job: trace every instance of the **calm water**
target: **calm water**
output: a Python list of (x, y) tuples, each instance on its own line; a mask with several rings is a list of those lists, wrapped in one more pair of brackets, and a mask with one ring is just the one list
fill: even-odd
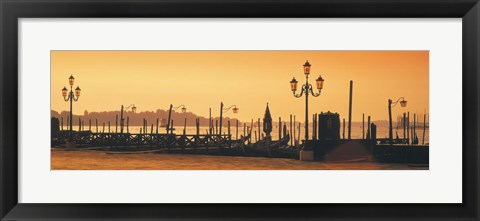
[[(388, 127), (383, 127), (377, 126), (377, 138), (388, 138)], [(362, 138), (362, 127), (352, 127), (352, 133), (351, 135), (352, 139), (357, 139)], [(142, 126), (129, 126), (129, 133), (140, 133)], [(186, 126), (186, 134), (196, 134), (196, 127), (192, 126)], [(279, 132), (278, 127), (274, 126), (271, 134), (273, 139), (278, 139)], [(417, 128), (416, 131), (420, 145), (422, 142), (423, 128)], [(394, 129), (393, 132), (394, 139), (396, 136), (397, 131), (399, 138), (403, 138), (403, 129)], [(179, 134), (183, 134), (183, 126), (175, 126), (175, 133)], [(236, 129), (234, 125), (230, 128), (231, 130), (232, 138), (236, 140)], [(429, 143), (429, 128), (426, 128), (425, 135), (425, 144)], [(255, 125), (252, 131), (252, 139), (255, 140), (255, 136), (254, 132), (256, 132), (258, 137), (258, 129)], [(208, 127), (200, 127), (200, 134), (206, 134), (208, 130)], [(238, 138), (245, 133), (243, 131), (243, 124), (238, 130)], [(300, 139), (303, 140), (304, 136), (304, 128), (305, 127), (301, 126), (300, 131)], [(159, 133), (164, 133), (166, 132), (165, 128), (158, 128)], [(222, 133), (227, 133), (228, 129), (227, 127), (222, 127)], [(110, 129), (111, 132), (115, 132), (115, 126), (111, 126)], [(343, 129), (341, 126), (340, 131), (340, 138), (343, 134)], [(148, 127), (146, 132), (150, 133), (152, 127)], [(348, 129), (345, 130), (345, 137), (349, 136), (348, 135)], [(311, 136), (313, 130), (310, 126), (309, 131)], [(295, 133), (298, 140), (298, 127)], [(108, 132), (108, 126), (105, 127), (105, 132)], [(99, 132), (102, 132), (102, 127), (99, 127)], [(153, 128), (153, 134), (156, 130), (156, 127)], [(95, 132), (95, 128), (93, 126), (92, 131)], [(74, 126), (74, 130), (79, 128)], [(88, 130), (88, 126), (83, 129)], [(117, 128), (119, 133), (120, 129), (121, 128)], [(124, 128), (124, 132), (126, 132), (126, 128)], [(365, 134), (367, 129), (365, 128)], [(289, 127), (286, 128), (289, 129)]]
[[(194, 155), (142, 153), (130, 154), (109, 154), (103, 151), (83, 150), (66, 151), (66, 150), (53, 148), (51, 154), (51, 166), (52, 170), (428, 170), (428, 166), (401, 164), (383, 164), (371, 162), (353, 163), (339, 163), (307, 162), (291, 159), (247, 157), (216, 156)], [(377, 138), (388, 138), (388, 127), (377, 127)], [(362, 127), (352, 127), (352, 138), (362, 138)], [(134, 126), (129, 128), (130, 133), (139, 133), (141, 126)], [(423, 129), (417, 127), (417, 135), (421, 144), (422, 142)], [(186, 127), (187, 134), (196, 134), (196, 128), (194, 127)], [(278, 139), (278, 128), (274, 128), (272, 132), (273, 139)], [(204, 135), (209, 127), (200, 127), (200, 133)], [(428, 143), (429, 132), (427, 127), (425, 134), (425, 143)], [(183, 127), (176, 127), (176, 133), (180, 134), (183, 133)], [(235, 127), (231, 127), (231, 132), (234, 139), (236, 135)], [(238, 130), (238, 136), (243, 135), (243, 126)], [(305, 134), (302, 126), (300, 137), (302, 140)], [(403, 130), (398, 130), (399, 137), (403, 138)], [(165, 128), (159, 128), (159, 133), (165, 133)], [(257, 131), (257, 127), (253, 127), (252, 133)], [(224, 127), (221, 132), (226, 132), (228, 128)], [(111, 127), (111, 132), (115, 132), (115, 127)], [(104, 132), (108, 132), (107, 126)], [(256, 137), (252, 135), (254, 141)], [(342, 128), (340, 134), (342, 137)]]
[(110, 154), (103, 151), (87, 150), (74, 150), (52, 149), (51, 156), (51, 169), (54, 170), (429, 170), (428, 166), (419, 165), (397, 164), (382, 164), (369, 162), (359, 163), (335, 163), (309, 162), (290, 159), (251, 157), (216, 156), (177, 154), (158, 154), (154, 153), (142, 154)]

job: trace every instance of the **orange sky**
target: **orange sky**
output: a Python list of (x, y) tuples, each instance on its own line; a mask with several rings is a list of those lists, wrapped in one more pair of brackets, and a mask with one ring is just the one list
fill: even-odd
[(325, 111), (339, 112), (341, 118), (348, 118), (348, 105), (349, 81), (354, 80), (353, 103), (353, 121), (361, 121), (362, 113), (372, 116), (372, 120), (388, 120), (388, 98), (395, 99), (403, 96), (408, 102), (407, 108), (401, 108), (399, 104), (393, 108), (393, 118), (404, 111), (423, 113), (429, 111), (429, 51), (424, 51), (51, 51), (51, 109), (57, 111), (68, 110), (69, 106), (61, 95), (61, 89), (68, 84), (68, 78), (72, 73), (75, 78), (75, 86), (80, 86), (82, 93), (79, 101), (74, 103), (74, 114), (81, 114), (85, 111), (102, 111), (119, 110), (121, 105), (136, 104), (137, 112), (160, 109), (167, 109), (171, 103), (175, 105), (185, 104), (189, 112), (208, 117), (209, 107), (212, 107), (212, 115), (218, 115), (219, 104), (222, 100), (226, 107), (236, 104), (240, 111), (235, 116), (231, 111), (223, 115), (246, 121), (263, 116), (267, 101), (274, 120), (280, 116), (286, 120), (290, 114), (297, 114), (297, 119), (304, 120), (305, 98), (294, 98), (290, 89), (289, 82), (294, 76), (302, 85), (305, 80), (302, 66), (307, 59), (311, 64), (310, 84), (314, 85), (314, 81), (320, 73), (325, 80), (321, 97), (309, 97), (309, 113)]

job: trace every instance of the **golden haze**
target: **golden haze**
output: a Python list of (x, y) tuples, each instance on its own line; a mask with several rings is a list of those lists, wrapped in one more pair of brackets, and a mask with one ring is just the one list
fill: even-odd
[(297, 115), (297, 120), (303, 121), (305, 110), (305, 98), (293, 98), (289, 83), (293, 76), (299, 81), (299, 89), (304, 82), (303, 65), (307, 59), (312, 66), (309, 81), (315, 88), (315, 80), (320, 73), (325, 80), (321, 97), (309, 97), (309, 114), (330, 111), (339, 113), (342, 118), (348, 118), (349, 81), (354, 80), (353, 101), (353, 121), (361, 121), (362, 114), (371, 115), (373, 120), (388, 120), (388, 98), (395, 100), (400, 97), (405, 97), (408, 102), (407, 108), (403, 108), (399, 105), (393, 108), (393, 118), (405, 111), (424, 113), (429, 111), (429, 51), (424, 51), (51, 51), (51, 109), (58, 111), (68, 110), (69, 104), (63, 100), (61, 89), (68, 84), (68, 77), (72, 74), (75, 78), (75, 86), (80, 86), (82, 90), (80, 100), (74, 104), (73, 110), (74, 114), (82, 114), (87, 109), (89, 112), (119, 110), (121, 105), (136, 104), (137, 112), (168, 108), (170, 104), (176, 105), (185, 104), (190, 112), (207, 117), (211, 106), (213, 117), (218, 115), (220, 102), (224, 101), (225, 107), (235, 104), (239, 107), (239, 113), (235, 116), (231, 111), (223, 115), (246, 121), (263, 116), (268, 101), (274, 120), (280, 117), (286, 120), (291, 113)]

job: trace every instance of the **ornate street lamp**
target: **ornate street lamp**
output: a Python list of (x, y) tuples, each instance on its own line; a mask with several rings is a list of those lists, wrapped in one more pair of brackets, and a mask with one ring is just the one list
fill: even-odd
[(171, 125), (171, 113), (172, 111), (176, 111), (177, 109), (181, 108), (181, 112), (184, 113), (186, 113), (186, 106), (182, 104), (176, 107), (173, 107), (172, 103), (171, 105), (170, 103), (170, 107), (168, 115), (168, 119), (167, 126), (166, 125), (167, 134), (171, 132), (172, 134), (173, 132), (173, 125)]
[(225, 113), (229, 111), (231, 108), (234, 114), (238, 113), (239, 109), (236, 105), (233, 105), (227, 108), (222, 107), (224, 106), (223, 102), (221, 102), (220, 111), (220, 119), (219, 134), (221, 137), (222, 133), (222, 127), (223, 113)]
[(70, 125), (69, 136), (69, 142), (73, 142), (73, 116), (72, 108), (73, 104), (73, 101), (78, 101), (81, 91), (81, 90), (78, 85), (73, 91), (73, 87), (75, 78), (74, 78), (72, 74), (69, 78), (70, 92), (65, 86), (62, 90), (62, 97), (63, 95), (65, 101), (67, 102), (70, 101)]
[(309, 136), (308, 127), (308, 117), (309, 119), (308, 110), (308, 100), (309, 92), (313, 97), (317, 97), (320, 96), (321, 92), (322, 88), (323, 89), (324, 80), (320, 75), (316, 80), (316, 87), (318, 91), (318, 93), (314, 93), (313, 91), (313, 87), (312, 85), (308, 83), (308, 77), (310, 73), (311, 68), (311, 64), (307, 60), (303, 66), (304, 68), (304, 72), (306, 79), (306, 83), (302, 85), (301, 91), (300, 94), (296, 94), (298, 81), (294, 78), (290, 81), (291, 90), (292, 90), (294, 97), (298, 98), (302, 97), (303, 94), (305, 94), (305, 140), (307, 141)]
[(401, 97), (394, 102), (393, 103), (391, 99), (388, 100), (389, 122), (389, 143), (392, 144), (393, 144), (393, 132), (392, 117), (392, 113), (391, 108), (395, 106), (399, 103), (400, 103), (401, 107), (406, 107), (407, 105), (407, 101), (403, 98), (405, 97)]

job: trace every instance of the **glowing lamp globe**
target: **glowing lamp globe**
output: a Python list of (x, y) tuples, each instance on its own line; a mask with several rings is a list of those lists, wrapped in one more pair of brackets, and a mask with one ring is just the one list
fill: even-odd
[(290, 82), (291, 86), (291, 90), (295, 92), (297, 90), (297, 86), (298, 82), (294, 77)]
[(72, 74), (69, 78), (69, 85), (73, 86), (74, 84), (74, 79), (75, 79)]
[(68, 91), (66, 87), (65, 86), (62, 90), (62, 94), (64, 98), (68, 95), (67, 94)]
[(316, 80), (316, 85), (318, 90), (324, 89), (323, 88), (323, 86), (324, 80), (320, 75)]
[(303, 66), (304, 68), (304, 73), (305, 75), (309, 75), (310, 74), (310, 70), (311, 66), (309, 62), (308, 63), (308, 59)]
[(81, 90), (77, 85), (77, 88), (75, 90), (75, 96), (79, 97), (80, 95)]

